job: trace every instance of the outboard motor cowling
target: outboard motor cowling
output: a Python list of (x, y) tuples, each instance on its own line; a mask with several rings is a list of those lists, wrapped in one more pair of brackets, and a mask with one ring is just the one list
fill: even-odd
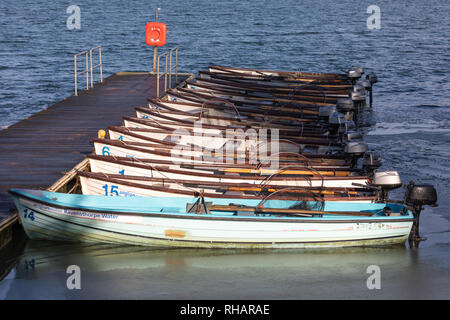
[(381, 167), (382, 163), (381, 157), (379, 153), (374, 151), (372, 152), (367, 152), (364, 154), (363, 161), (363, 168), (365, 171), (370, 172), (380, 167)]
[(351, 99), (356, 103), (358, 103), (366, 100), (366, 95), (364, 91), (364, 93), (358, 92), (351, 92)]
[(388, 191), (398, 188), (402, 186), (402, 182), (400, 177), (397, 171), (386, 171), (384, 172), (376, 172), (373, 174), (372, 185), (380, 189), (381, 191), (381, 200), (386, 201), (388, 198)]
[(342, 123), (341, 123), (338, 129), (338, 134), (342, 135), (349, 131), (355, 131), (356, 129), (356, 125), (354, 121), (352, 120), (346, 120)]
[(357, 70), (352, 70), (352, 69), (348, 71), (347, 76), (353, 81), (355, 81), (360, 78), (362, 74)]
[(377, 187), (379, 187), (384, 190), (392, 190), (398, 188), (402, 186), (402, 182), (400, 177), (397, 171), (387, 171), (383, 172), (375, 172), (373, 176), (373, 180), (372, 184)]
[(365, 92), (365, 87), (359, 84), (355, 84), (352, 89), (352, 92), (356, 92), (358, 93), (365, 94), (366, 90)]
[(367, 75), (366, 74), (366, 78), (372, 85), (378, 82), (378, 79), (376, 75), (377, 74), (371, 73)]
[(323, 106), (319, 107), (319, 114), (318, 114), (320, 118), (329, 119), (329, 116), (332, 114), (337, 112), (337, 107), (333, 105), (329, 105), (331, 106)]
[(352, 141), (345, 144), (344, 151), (347, 154), (352, 156), (352, 168), (357, 168), (358, 160), (368, 149), (368, 145), (365, 142), (361, 141)]
[(343, 113), (350, 112), (354, 112), (356, 108), (355, 107), (352, 99), (350, 98), (346, 98), (342, 99), (338, 99), (336, 105), (337, 109), (341, 112)]
[(368, 146), (365, 142), (361, 141), (354, 141), (346, 143), (344, 150), (345, 153), (355, 155), (362, 155), (368, 150)]
[(426, 205), (435, 206), (437, 201), (437, 194), (436, 190), (433, 185), (425, 184), (417, 185), (409, 183), (406, 188), (405, 199), (405, 203), (413, 205)]
[(363, 87), (364, 87), (365, 90), (370, 90), (372, 86), (372, 84), (369, 80), (365, 79), (367, 80), (362, 80), (357, 83), (359, 85)]
[(335, 113), (330, 114), (328, 121), (328, 122), (330, 126), (330, 134), (334, 135), (337, 134), (338, 134), (338, 132), (340, 125), (346, 121), (345, 116), (345, 115), (339, 112), (335, 112)]
[(343, 134), (343, 139), (342, 137), (343, 142), (348, 143), (346, 142), (357, 141), (361, 141), (363, 138), (361, 134), (359, 132), (355, 131), (347, 131), (347, 132)]
[(363, 67), (359, 66), (354, 66), (350, 67), (350, 70), (354, 70), (358, 71), (361, 75), (364, 74), (364, 70)]
[(335, 112), (335, 113), (330, 114), (329, 119), (329, 124), (334, 125), (338, 125), (344, 122), (345, 120), (345, 115), (339, 112)]

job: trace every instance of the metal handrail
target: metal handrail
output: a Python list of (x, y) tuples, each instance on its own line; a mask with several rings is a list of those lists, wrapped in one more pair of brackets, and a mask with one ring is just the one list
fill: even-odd
[(160, 84), (160, 79), (162, 75), (160, 75), (160, 58), (165, 57), (165, 71), (163, 75), (164, 75), (165, 91), (167, 91), (167, 68), (168, 52), (165, 52), (165, 53), (158, 56), (157, 59), (157, 76), (156, 81), (157, 79), (157, 84), (156, 95), (158, 99), (159, 97), (159, 96), (160, 88), (159, 90)]
[[(171, 87), (172, 81), (172, 70), (175, 69), (175, 83), (178, 84), (178, 46), (169, 51), (169, 82)], [(175, 50), (175, 66), (172, 66), (172, 55)]]
[[(90, 64), (91, 82), (91, 89), (93, 86), (93, 69), (99, 68), (100, 70), (100, 82), (103, 82), (102, 67), (102, 63), (101, 46), (97, 46), (97, 47), (92, 48), (89, 50), (90, 60)], [(92, 59), (92, 52), (97, 49), (98, 51), (99, 58), (99, 62), (97, 65), (93, 66)]]
[[(102, 65), (101, 45), (79, 53), (74, 55), (74, 74), (75, 92), (75, 96), (77, 96), (78, 88), (78, 82), (77, 78), (79, 75), (86, 74), (86, 90), (93, 87), (93, 70), (99, 67), (100, 71), (100, 82), (103, 82)], [(77, 71), (77, 57), (81, 55), (85, 55), (85, 70), (80, 72)], [(99, 58), (99, 63), (94, 66), (92, 59), (92, 52), (98, 48)], [(90, 86), (89, 83), (89, 72), (90, 74)]]
[[(77, 96), (77, 79), (78, 75), (86, 74), (86, 90), (90, 89), (89, 88), (89, 71), (88, 66), (89, 68), (88, 57), (88, 51), (84, 51), (74, 55), (74, 66), (75, 86), (75, 96)], [(85, 66), (85, 70), (81, 72), (78, 73), (77, 70), (77, 57), (84, 54), (86, 59)]]
[[(168, 86), (168, 77), (169, 79), (169, 87), (172, 88), (172, 72), (175, 68), (175, 75), (176, 85), (178, 82), (178, 47), (176, 47), (158, 56), (157, 55), (156, 68), (156, 81), (157, 79), (156, 97), (159, 98), (160, 92), (160, 78), (164, 75), (164, 87), (166, 93)], [(163, 74), (160, 73), (160, 59), (165, 57), (165, 70)], [(175, 50), (175, 64), (176, 65), (172, 66), (172, 55)], [(169, 61), (169, 67), (168, 64), (168, 59)]]

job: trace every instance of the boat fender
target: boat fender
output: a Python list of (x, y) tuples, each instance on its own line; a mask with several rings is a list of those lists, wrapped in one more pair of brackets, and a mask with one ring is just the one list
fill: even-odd
[(105, 130), (102, 130), (102, 129), (98, 131), (98, 138), (101, 139), (105, 138), (106, 134)]

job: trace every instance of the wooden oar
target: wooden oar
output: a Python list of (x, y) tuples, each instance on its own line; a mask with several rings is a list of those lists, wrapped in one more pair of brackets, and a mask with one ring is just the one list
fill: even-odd
[[(231, 187), (224, 190), (229, 191), (248, 191), (259, 192), (263, 191), (270, 192), (275, 192), (281, 189), (271, 188), (250, 187), (244, 188), (246, 187)], [(339, 195), (343, 194), (344, 191), (340, 191), (316, 190), (309, 190), (308, 188), (308, 193), (312, 192), (325, 195)], [(349, 191), (345, 190), (346, 195), (358, 195), (359, 193), (355, 191)], [(299, 193), (299, 190), (292, 190), (287, 192), (295, 193)]]
[(307, 170), (309, 171), (301, 170), (296, 170), (294, 169), (288, 170), (268, 169), (255, 169), (227, 168), (223, 169), (218, 167), (216, 170), (231, 173), (239, 173), (256, 174), (265, 175), (277, 173), (279, 172), (284, 175), (313, 175), (326, 176), (330, 176), (345, 177), (350, 175), (350, 171), (317, 171)]
[(325, 214), (330, 215), (335, 215), (358, 216), (373, 216), (373, 213), (369, 212), (345, 212), (323, 211), (307, 210), (295, 209), (273, 208), (263, 208), (247, 206), (220, 205), (212, 205), (207, 207), (211, 211), (242, 211), (260, 213), (285, 214), (289, 214), (293, 215), (298, 214), (321, 215)]

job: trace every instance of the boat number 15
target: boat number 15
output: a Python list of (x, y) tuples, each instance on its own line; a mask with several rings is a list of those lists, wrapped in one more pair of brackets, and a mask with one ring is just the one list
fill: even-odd
[(118, 188), (119, 187), (115, 185), (111, 185), (109, 189), (108, 186), (108, 184), (106, 184), (101, 187), (105, 190), (105, 196), (119, 196)]

